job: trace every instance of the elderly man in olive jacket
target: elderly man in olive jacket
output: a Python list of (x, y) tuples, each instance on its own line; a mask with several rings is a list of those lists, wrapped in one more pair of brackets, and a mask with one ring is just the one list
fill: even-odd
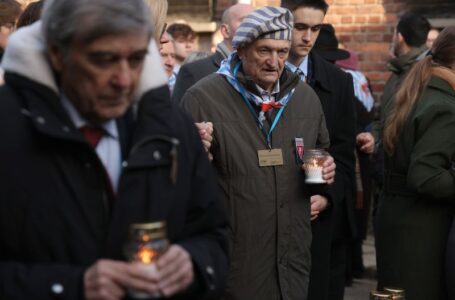
[[(211, 121), (214, 125), (214, 136), (212, 152), (230, 223), (230, 252), (231, 264), (223, 299), (306, 299), (308, 290), (310, 263), (311, 228), (310, 219), (318, 216), (318, 210), (310, 212), (310, 197), (313, 192), (305, 182), (305, 175), (302, 171), (302, 152), (298, 149), (325, 148), (329, 147), (329, 139), (321, 106), (316, 95), (309, 86), (299, 80), (298, 76), (285, 69), (285, 62), (289, 53), (293, 18), (287, 9), (276, 7), (265, 7), (253, 12), (245, 18), (236, 33), (233, 42), (235, 50), (222, 64), (218, 72), (203, 79), (187, 91), (183, 98), (183, 106), (192, 114), (196, 121)], [(325, 179), (332, 182), (335, 166), (331, 157), (325, 161)], [(320, 193), (324, 193), (322, 185), (314, 188)]]

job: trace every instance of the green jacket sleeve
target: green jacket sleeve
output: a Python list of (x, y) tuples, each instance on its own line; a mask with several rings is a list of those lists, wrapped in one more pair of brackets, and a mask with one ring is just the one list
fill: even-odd
[(411, 156), (407, 179), (408, 185), (419, 193), (432, 198), (446, 198), (451, 197), (455, 202), (455, 171), (453, 166), (455, 157), (455, 106), (440, 105), (431, 107), (424, 113), (418, 114), (414, 120), (416, 126), (416, 140)]

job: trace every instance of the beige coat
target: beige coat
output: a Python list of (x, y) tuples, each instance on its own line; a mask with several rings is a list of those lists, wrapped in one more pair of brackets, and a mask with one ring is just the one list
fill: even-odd
[[(196, 121), (210, 121), (214, 123), (213, 164), (218, 172), (222, 195), (227, 208), (230, 230), (230, 267), (224, 299), (244, 300), (249, 299), (300, 299), (307, 299), (311, 259), (310, 255), (311, 235), (309, 192), (304, 182), (305, 176), (295, 158), (295, 149), (294, 138), (303, 137), (306, 150), (320, 145), (325, 148), (329, 146), (329, 139), (320, 102), (312, 89), (293, 74), (286, 71), (281, 78), (281, 97), (296, 85), (296, 90), (272, 135), (272, 147), (283, 149), (284, 165), (275, 167), (259, 167), (257, 150), (266, 149), (265, 138), (241, 96), (225, 79), (222, 75), (213, 74), (201, 80), (183, 96), (183, 107), (190, 112)], [(254, 84), (239, 74), (239, 78), (250, 90), (254, 90)], [(268, 119), (264, 124), (268, 131), (271, 124)], [(276, 116), (277, 109), (271, 115)]]

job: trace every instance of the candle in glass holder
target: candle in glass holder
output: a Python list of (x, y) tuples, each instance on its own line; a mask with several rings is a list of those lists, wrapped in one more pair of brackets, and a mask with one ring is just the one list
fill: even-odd
[[(167, 250), (169, 243), (166, 237), (166, 226), (165, 222), (157, 222), (155, 223), (150, 223), (132, 224), (130, 227), (130, 235), (129, 240), (125, 247), (125, 253), (129, 261), (134, 262), (139, 262), (147, 265), (151, 272), (156, 272), (156, 260)], [(129, 296), (134, 299), (146, 299), (159, 298), (162, 296), (158, 293), (152, 295), (145, 292), (131, 289), (129, 289), (128, 292)]]
[(304, 168), (306, 177), (305, 182), (307, 183), (314, 184), (327, 183), (323, 178), (322, 173), (323, 165), (328, 156), (327, 152), (321, 149), (310, 149), (305, 151), (304, 160)]

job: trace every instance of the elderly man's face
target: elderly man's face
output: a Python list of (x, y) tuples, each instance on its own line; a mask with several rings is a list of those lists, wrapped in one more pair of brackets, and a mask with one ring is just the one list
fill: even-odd
[(82, 116), (90, 122), (101, 123), (122, 116), (133, 102), (133, 95), (141, 73), (149, 41), (148, 33), (143, 32), (104, 36), (89, 43), (84, 43), (76, 38), (67, 54), (58, 49), (50, 46), (49, 55), (54, 69), (59, 73), (61, 86), (63, 92), (73, 104)]
[(286, 40), (260, 39), (244, 48), (238, 49), (238, 53), (239, 57), (242, 61), (242, 66), (246, 75), (252, 78), (255, 83), (265, 90), (271, 91), (283, 72), (284, 66), (289, 53), (290, 42)]

